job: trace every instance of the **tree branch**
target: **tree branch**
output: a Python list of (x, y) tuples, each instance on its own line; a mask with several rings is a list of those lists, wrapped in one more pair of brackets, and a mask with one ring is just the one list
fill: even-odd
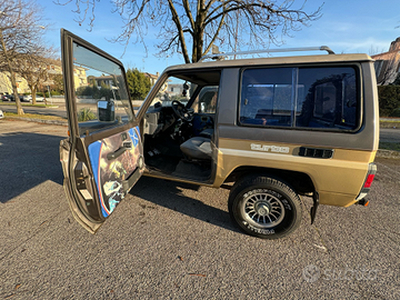
[(192, 29), (195, 27), (195, 21), (193, 19), (192, 12), (191, 14), (189, 0), (182, 0), (183, 6), (185, 10), (186, 14), (188, 18)]
[(215, 41), (219, 35), (220, 32), (224, 23), (225, 17), (225, 15), (223, 15), (221, 19), (218, 27), (208, 46), (204, 52), (203, 52), (202, 56), (203, 56), (208, 53), (212, 46)]
[[(311, 22), (321, 17), (322, 6), (315, 11), (307, 13), (304, 8), (308, 0), (167, 0), (112, 0), (113, 12), (118, 12), (124, 22), (122, 32), (111, 41), (124, 44), (124, 54), (131, 40), (134, 43), (141, 42), (147, 51), (145, 40), (147, 33), (154, 28), (158, 29), (157, 37), (162, 41), (156, 46), (163, 51), (170, 53), (175, 45), (179, 48), (183, 58), (186, 63), (197, 61), (203, 54), (210, 50), (210, 47), (218, 41), (221, 47), (232, 48), (232, 41), (242, 39), (247, 48), (258, 46), (264, 46), (271, 43), (278, 44), (282, 43), (278, 39), (284, 36), (290, 36), (291, 32), (300, 30), (302, 26), (308, 26)], [(60, 5), (75, 4), (75, 12), (81, 15), (78, 22), (82, 23), (85, 19), (90, 18), (89, 26), (93, 26), (95, 7), (100, 0), (53, 0)], [(294, 5), (297, 1), (301, 2), (300, 9), (293, 9)], [(188, 46), (192, 46), (191, 56), (188, 51)], [(234, 13), (241, 17), (235, 18)], [(149, 22), (153, 27), (148, 26)], [(203, 45), (207, 45), (206, 50)]]
[(177, 28), (183, 56), (184, 56), (185, 63), (190, 63), (190, 61), (186, 45), (184, 34), (181, 23), (180, 22), (179, 17), (175, 8), (173, 4), (172, 0), (168, 0), (169, 6), (172, 14), (172, 18)]

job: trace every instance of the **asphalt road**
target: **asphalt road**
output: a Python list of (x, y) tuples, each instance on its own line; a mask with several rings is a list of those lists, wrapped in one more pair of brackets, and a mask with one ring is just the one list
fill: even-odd
[[(67, 117), (65, 103), (61, 102), (56, 102), (58, 103), (54, 103), (54, 107), (47, 107), (45, 108), (41, 107), (27, 106), (23, 106), (23, 109), (25, 113), (37, 114), (42, 115), (48, 115), (61, 117), (65, 118)], [(15, 105), (8, 105), (10, 104), (5, 105), (1, 103), (0, 104), (0, 109), (4, 112), (11, 112), (16, 113), (16, 107), (14, 102), (13, 104)], [(92, 105), (94, 109), (96, 109), (96, 105)], [(42, 104), (42, 102), (38, 102), (38, 104)], [(88, 106), (88, 104), (87, 104), (83, 106)]]
[(400, 143), (400, 128), (395, 129), (389, 128), (380, 128), (380, 141), (385, 142), (391, 142)]
[[(62, 174), (58, 153), (59, 141), (66, 136), (67, 128), (19, 121), (0, 120), (0, 299), (400, 299), (400, 184), (400, 160), (377, 160), (378, 172), (369, 195), (370, 207), (354, 206), (347, 208), (320, 206), (315, 225), (309, 225), (309, 216), (305, 212), (301, 228), (286, 239), (274, 241), (261, 240), (241, 233), (231, 224), (227, 210), (228, 190), (191, 186), (150, 178), (142, 178), (95, 236), (88, 234), (72, 217), (62, 188)], [(305, 205), (308, 211), (312, 202), (306, 198)]]

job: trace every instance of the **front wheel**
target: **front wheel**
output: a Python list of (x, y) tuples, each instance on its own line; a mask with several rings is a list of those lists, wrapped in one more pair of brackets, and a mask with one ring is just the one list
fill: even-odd
[(230, 193), (228, 205), (231, 218), (232, 218), (242, 231), (251, 235), (267, 239), (277, 239), (286, 236), (294, 231), (299, 227), (301, 220), (302, 210), (299, 196), (286, 184), (279, 180), (274, 178), (263, 176), (250, 176), (238, 181), (232, 189)]

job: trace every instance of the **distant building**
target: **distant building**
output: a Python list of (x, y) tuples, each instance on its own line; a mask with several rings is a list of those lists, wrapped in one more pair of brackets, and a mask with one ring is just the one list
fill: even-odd
[(151, 87), (152, 86), (155, 84), (159, 77), (159, 72), (156, 73), (156, 75), (150, 73), (144, 72), (146, 73), (143, 73), (145, 77), (149, 78), (151, 83)]
[[(87, 69), (82, 67), (74, 66), (74, 83), (76, 87), (84, 86), (88, 85), (86, 74)], [(9, 72), (0, 72), (0, 94), (13, 94), (11, 83), (9, 79)], [(47, 66), (48, 74), (53, 75), (62, 74), (61, 60), (50, 60)], [(31, 91), (28, 86), (27, 81), (23, 78), (16, 72), (17, 88), (17, 93), (22, 94), (30, 93)], [(48, 80), (42, 83), (44, 86), (53, 84), (52, 80)]]
[(375, 70), (377, 78), (378, 85), (387, 85), (394, 82), (397, 77), (399, 72), (400, 62), (400, 37), (393, 41), (392, 41), (390, 46), (389, 51), (371, 56), (375, 61)]
[(101, 76), (97, 77), (93, 76), (88, 76), (87, 80), (88, 82), (88, 83), (92, 84), (94, 83), (97, 88), (100, 89), (102, 85), (104, 85), (110, 88), (113, 86), (115, 86), (114, 81), (114, 77), (109, 75), (104, 75), (106, 76)]
[[(88, 79), (88, 83), (93, 83), (94, 80), (95, 85), (100, 89), (102, 84), (103, 85), (110, 87), (116, 84), (114, 82), (113, 76), (108, 75), (104, 75), (102, 76), (97, 77), (93, 76), (88, 76), (87, 81)], [(153, 86), (158, 79), (159, 78), (159, 74), (158, 71), (156, 75), (150, 73), (144, 72), (146, 73), (142, 73), (145, 77), (150, 79), (151, 86)]]
[(181, 96), (183, 92), (183, 88), (182, 84), (169, 84), (167, 88), (167, 93), (171, 96)]
[(0, 93), (1, 95), (5, 94), (9, 94), (11, 90), (11, 84), (5, 72), (0, 72)]
[[(9, 78), (9, 72), (0, 72), (0, 94), (13, 94), (11, 82)], [(20, 94), (29, 93), (30, 91), (26, 80), (17, 74), (16, 73), (16, 78), (17, 92)]]
[(88, 84), (88, 80), (86, 75), (86, 71), (90, 69), (88, 69), (83, 67), (75, 66), (74, 67), (74, 84), (75, 88), (77, 88), (83, 86), (87, 86)]

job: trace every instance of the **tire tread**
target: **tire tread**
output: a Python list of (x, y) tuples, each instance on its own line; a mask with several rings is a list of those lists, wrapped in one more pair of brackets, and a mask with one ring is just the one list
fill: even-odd
[[(269, 239), (275, 239), (282, 238), (288, 235), (298, 228), (301, 222), (302, 208), (302, 203), (300, 198), (298, 194), (291, 188), (289, 184), (280, 179), (273, 176), (267, 175), (250, 175), (242, 178), (237, 181), (232, 188), (230, 192), (228, 203), (230, 217), (239, 228), (246, 233), (262, 238)], [(277, 187), (287, 194), (291, 199), (296, 210), (295, 219), (292, 223), (288, 230), (282, 233), (270, 235), (263, 235), (248, 231), (241, 227), (234, 216), (233, 207), (234, 202), (241, 192), (246, 189), (252, 186), (256, 186), (258, 185), (265, 185), (273, 187)]]

